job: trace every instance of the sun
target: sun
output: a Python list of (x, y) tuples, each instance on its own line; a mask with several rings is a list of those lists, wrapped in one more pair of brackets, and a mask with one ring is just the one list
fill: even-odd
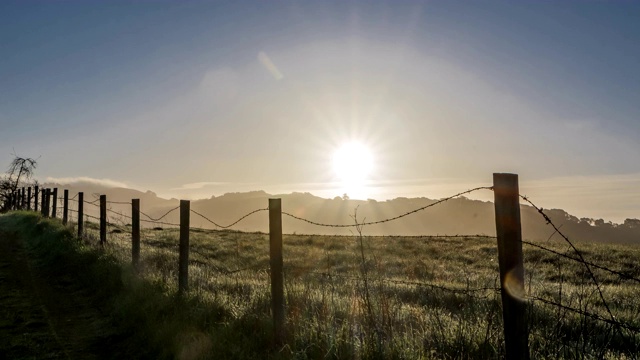
[(362, 143), (353, 141), (345, 143), (335, 150), (332, 160), (334, 174), (340, 181), (342, 185), (351, 187), (356, 186), (363, 186), (369, 178), (373, 170), (373, 155), (370, 149)]

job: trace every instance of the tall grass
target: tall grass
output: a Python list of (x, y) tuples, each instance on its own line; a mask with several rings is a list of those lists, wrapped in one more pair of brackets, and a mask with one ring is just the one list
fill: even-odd
[[(284, 235), (286, 322), (287, 339), (284, 346), (274, 346), (270, 313), (268, 235), (227, 231), (191, 231), (190, 290), (184, 298), (177, 297), (178, 229), (143, 229), (141, 265), (136, 275), (130, 267), (130, 229), (122, 224), (123, 232), (110, 232), (105, 250), (95, 248), (97, 226), (88, 223), (85, 244), (73, 251), (92, 254), (121, 269), (120, 288), (114, 285), (109, 289), (118, 293), (113, 310), (122, 325), (138, 329), (149, 337), (160, 353), (167, 357), (202, 358), (391, 359), (502, 358), (504, 345), (495, 238), (446, 238)], [(640, 334), (568, 310), (534, 301), (528, 304), (531, 358), (636, 358), (640, 348)], [(608, 318), (608, 313), (583, 265), (536, 248), (524, 245), (526, 290), (529, 295), (551, 300), (565, 306)], [(594, 269), (608, 305), (617, 320), (640, 328), (640, 285), (601, 270)], [(640, 271), (636, 266), (640, 248), (598, 244), (580, 244), (586, 260), (639, 277)], [(61, 227), (53, 222), (21, 214), (30, 221)], [(544, 245), (563, 253), (567, 247), (551, 241)]]

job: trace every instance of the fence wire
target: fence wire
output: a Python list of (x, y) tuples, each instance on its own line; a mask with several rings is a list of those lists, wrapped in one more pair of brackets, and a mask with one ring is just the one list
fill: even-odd
[[(177, 210), (181, 207), (179, 206), (176, 207), (171, 209), (164, 214), (158, 218), (153, 218), (145, 213), (141, 211), (140, 210), (140, 214), (144, 215), (146, 217), (151, 221), (154, 222), (158, 222), (176, 210)], [(145, 220), (140, 220), (143, 221)]]
[(220, 225), (202, 214), (192, 209), (190, 211), (195, 214), (217, 227), (223, 229), (227, 229), (237, 224), (246, 218), (256, 213), (270, 210), (267, 208), (260, 208), (262, 209), (257, 209), (250, 212), (244, 215), (237, 220), (228, 225)]
[[(263, 293), (269, 283), (266, 276), (271, 267), (263, 259), (250, 259), (241, 255), (242, 242), (254, 246), (257, 240), (264, 240), (264, 233), (253, 233), (256, 237), (249, 240), (236, 238), (237, 253), (232, 260), (227, 259), (234, 234), (246, 237), (252, 233), (228, 229), (252, 215), (270, 209), (262, 208), (251, 211), (228, 225), (222, 225), (194, 210), (190, 211), (222, 230), (191, 227), (189, 229), (214, 237), (191, 236), (190, 252), (194, 256), (190, 259), (189, 268), (195, 274), (192, 288), (196, 291), (214, 291), (217, 297), (221, 290), (217, 287), (222, 287), (231, 294), (249, 292), (246, 284), (240, 284), (238, 274), (245, 272), (259, 273)], [(335, 271), (317, 271), (324, 267), (316, 266), (285, 264), (285, 275), (299, 276), (309, 275), (310, 282), (314, 282), (313, 277), (342, 281), (371, 281), (399, 287), (396, 291), (405, 287), (426, 288), (472, 298), (486, 300), (502, 291), (498, 286), (478, 286), (488, 283), (476, 280), (467, 282), (466, 288), (461, 281), (454, 286), (447, 286), (440, 282), (418, 281), (395, 279), (396, 273), (390, 273), (390, 277), (376, 275), (360, 274), (356, 267), (365, 265), (364, 254), (361, 265), (356, 261), (355, 267), (342, 267)], [(592, 268), (608, 272), (628, 281), (640, 283), (640, 279), (620, 271), (585, 260), (582, 254), (542, 210), (524, 196), (519, 196), (531, 205), (543, 218), (569, 245), (576, 255), (572, 256), (530, 241), (521, 241), (524, 244), (580, 264), (584, 266), (596, 288), (601, 302), (608, 316), (577, 308), (565, 303), (530, 294), (523, 298), (531, 304), (540, 304), (554, 307), (614, 326), (617, 330), (624, 329), (636, 334), (640, 333), (640, 327), (620, 320), (614, 316)], [(174, 284), (177, 270), (178, 240), (176, 229), (162, 230), (148, 228), (141, 230), (141, 260), (153, 276), (159, 276), (167, 283)], [(110, 229), (108, 245), (120, 253), (121, 259), (130, 259), (127, 236), (132, 234), (128, 224), (117, 223), (123, 219), (133, 219), (129, 215), (107, 208), (110, 218), (105, 222)], [(283, 215), (317, 226), (343, 228), (380, 224), (397, 220), (463, 195), (483, 189), (492, 190), (492, 187), (480, 187), (468, 190), (394, 217), (376, 221), (348, 224), (327, 224), (305, 219), (283, 211)], [(469, 239), (496, 239), (496, 237), (482, 234), (469, 235), (456, 234), (452, 235), (421, 235), (413, 236), (391, 235), (370, 236), (346, 235), (323, 235), (328, 237), (351, 238), (373, 238), (393, 241), (404, 239), (455, 239), (459, 242)], [(147, 219), (140, 219), (141, 222), (176, 227), (181, 225), (162, 220), (181, 207), (177, 206), (156, 219), (140, 211)], [(312, 237), (316, 234), (283, 234), (289, 236)], [(100, 221), (99, 217), (84, 213), (85, 218)], [(108, 204), (127, 205), (132, 203), (107, 201)], [(96, 232), (95, 225), (84, 229), (88, 232)], [(96, 206), (99, 199), (85, 203)], [(69, 214), (78, 214), (76, 210), (69, 208)], [(56, 213), (63, 211), (62, 206), (57, 206)], [(328, 254), (332, 245), (328, 245), (324, 250)], [(604, 313), (603, 309), (599, 307), (594, 311)], [(294, 260), (298, 262), (304, 262), (303, 258)], [(77, 202), (76, 197), (67, 200)], [(218, 243), (223, 241), (227, 242), (223, 246)], [(406, 275), (412, 280), (415, 275)], [(338, 273), (349, 271), (353, 274)], [(588, 296), (596, 296), (594, 291)], [(372, 255), (373, 261), (379, 261)], [(56, 199), (59, 203), (63, 198)]]
[(527, 245), (532, 246), (556, 255), (579, 263), (583, 263), (592, 267), (617, 275), (622, 278), (640, 283), (640, 279), (626, 274), (622, 272), (608, 268), (604, 266), (596, 264), (592, 262), (582, 260), (559, 252), (554, 250), (532, 242), (523, 240), (522, 243)]
[(493, 187), (478, 187), (438, 200), (433, 203), (416, 209), (394, 217), (376, 221), (350, 224), (332, 224), (322, 223), (302, 218), (286, 212), (282, 212), (282, 214), (303, 222), (322, 227), (345, 228), (354, 228), (385, 223), (397, 220), (410, 215), (440, 204), (460, 196), (480, 190), (493, 190)]
[(573, 259), (576, 261), (583, 264), (585, 268), (589, 274), (595, 285), (598, 292), (600, 298), (609, 316), (610, 320), (615, 322), (615, 318), (606, 299), (605, 298), (600, 285), (592, 270), (590, 265), (584, 258), (582, 254), (569, 239), (565, 234), (560, 231), (559, 227), (555, 225), (549, 217), (549, 216), (545, 214), (542, 208), (537, 206), (526, 196), (520, 195), (523, 200), (531, 205), (544, 219), (548, 225), (551, 225), (554, 230), (554, 234), (556, 233), (560, 235), (569, 245), (577, 255), (580, 259)]

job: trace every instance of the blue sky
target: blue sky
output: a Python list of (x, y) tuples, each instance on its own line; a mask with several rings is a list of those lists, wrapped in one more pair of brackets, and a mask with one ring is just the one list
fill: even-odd
[[(489, 183), (493, 172), (520, 173), (522, 190), (544, 206), (564, 208), (579, 216), (601, 217), (619, 222), (628, 217), (640, 217), (640, 45), (640, 2), (627, 2), (387, 1), (180, 2), (162, 1), (103, 2), (57, 1), (2, 1), (0, 11), (0, 163), (9, 163), (13, 150), (23, 156), (40, 157), (39, 177), (72, 180), (82, 177), (111, 181), (169, 196), (194, 198), (259, 188), (274, 192), (305, 191), (331, 197), (348, 191), (360, 197), (441, 196)], [(347, 141), (360, 141), (370, 148), (375, 162), (366, 189), (345, 189), (330, 168), (333, 152)]]

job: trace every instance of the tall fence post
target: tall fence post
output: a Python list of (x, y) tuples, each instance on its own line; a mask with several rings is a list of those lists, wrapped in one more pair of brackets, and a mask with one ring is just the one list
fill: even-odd
[(45, 194), (43, 208), (43, 214), (45, 217), (49, 217), (50, 215), (50, 205), (51, 189), (49, 188), (47, 188)]
[(140, 248), (140, 199), (132, 199), (132, 210), (131, 214), (132, 220), (132, 265), (137, 271), (139, 266)]
[(28, 187), (27, 190), (27, 210), (31, 211), (31, 200), (32, 192), (31, 187)]
[(518, 359), (529, 359), (528, 340), (528, 328), (526, 318), (526, 307), (524, 287), (524, 275), (519, 195), (518, 174), (494, 173), (493, 178), (494, 185), (495, 213), (501, 288), (506, 356), (507, 360)]
[(51, 203), (52, 218), (56, 218), (57, 216), (57, 208), (58, 198), (57, 196), (58, 192), (58, 188), (53, 188), (52, 193), (52, 205)]
[(100, 245), (103, 246), (106, 242), (106, 195), (100, 195)]
[(188, 291), (188, 273), (189, 251), (189, 237), (190, 215), (190, 200), (180, 200), (180, 233), (179, 256), (179, 294)]
[(84, 225), (83, 220), (84, 215), (83, 212), (83, 207), (84, 201), (83, 196), (83, 192), (79, 192), (78, 195), (78, 218), (77, 222), (78, 230), (78, 238), (82, 240), (83, 234), (83, 229)]
[(64, 193), (63, 208), (63, 215), (62, 219), (63, 225), (67, 225), (68, 221), (68, 209), (69, 193), (68, 189), (64, 189)]
[(25, 187), (22, 187), (21, 192), (21, 209), (25, 209), (26, 207), (26, 191)]
[(274, 323), (275, 339), (276, 343), (280, 344), (284, 343), (284, 327), (285, 317), (283, 277), (282, 229), (281, 199), (269, 199), (269, 228), (270, 250), (271, 283), (272, 305), (272, 310)]
[(34, 189), (34, 211), (38, 212), (38, 208), (39, 190), (39, 186), (35, 186)]

